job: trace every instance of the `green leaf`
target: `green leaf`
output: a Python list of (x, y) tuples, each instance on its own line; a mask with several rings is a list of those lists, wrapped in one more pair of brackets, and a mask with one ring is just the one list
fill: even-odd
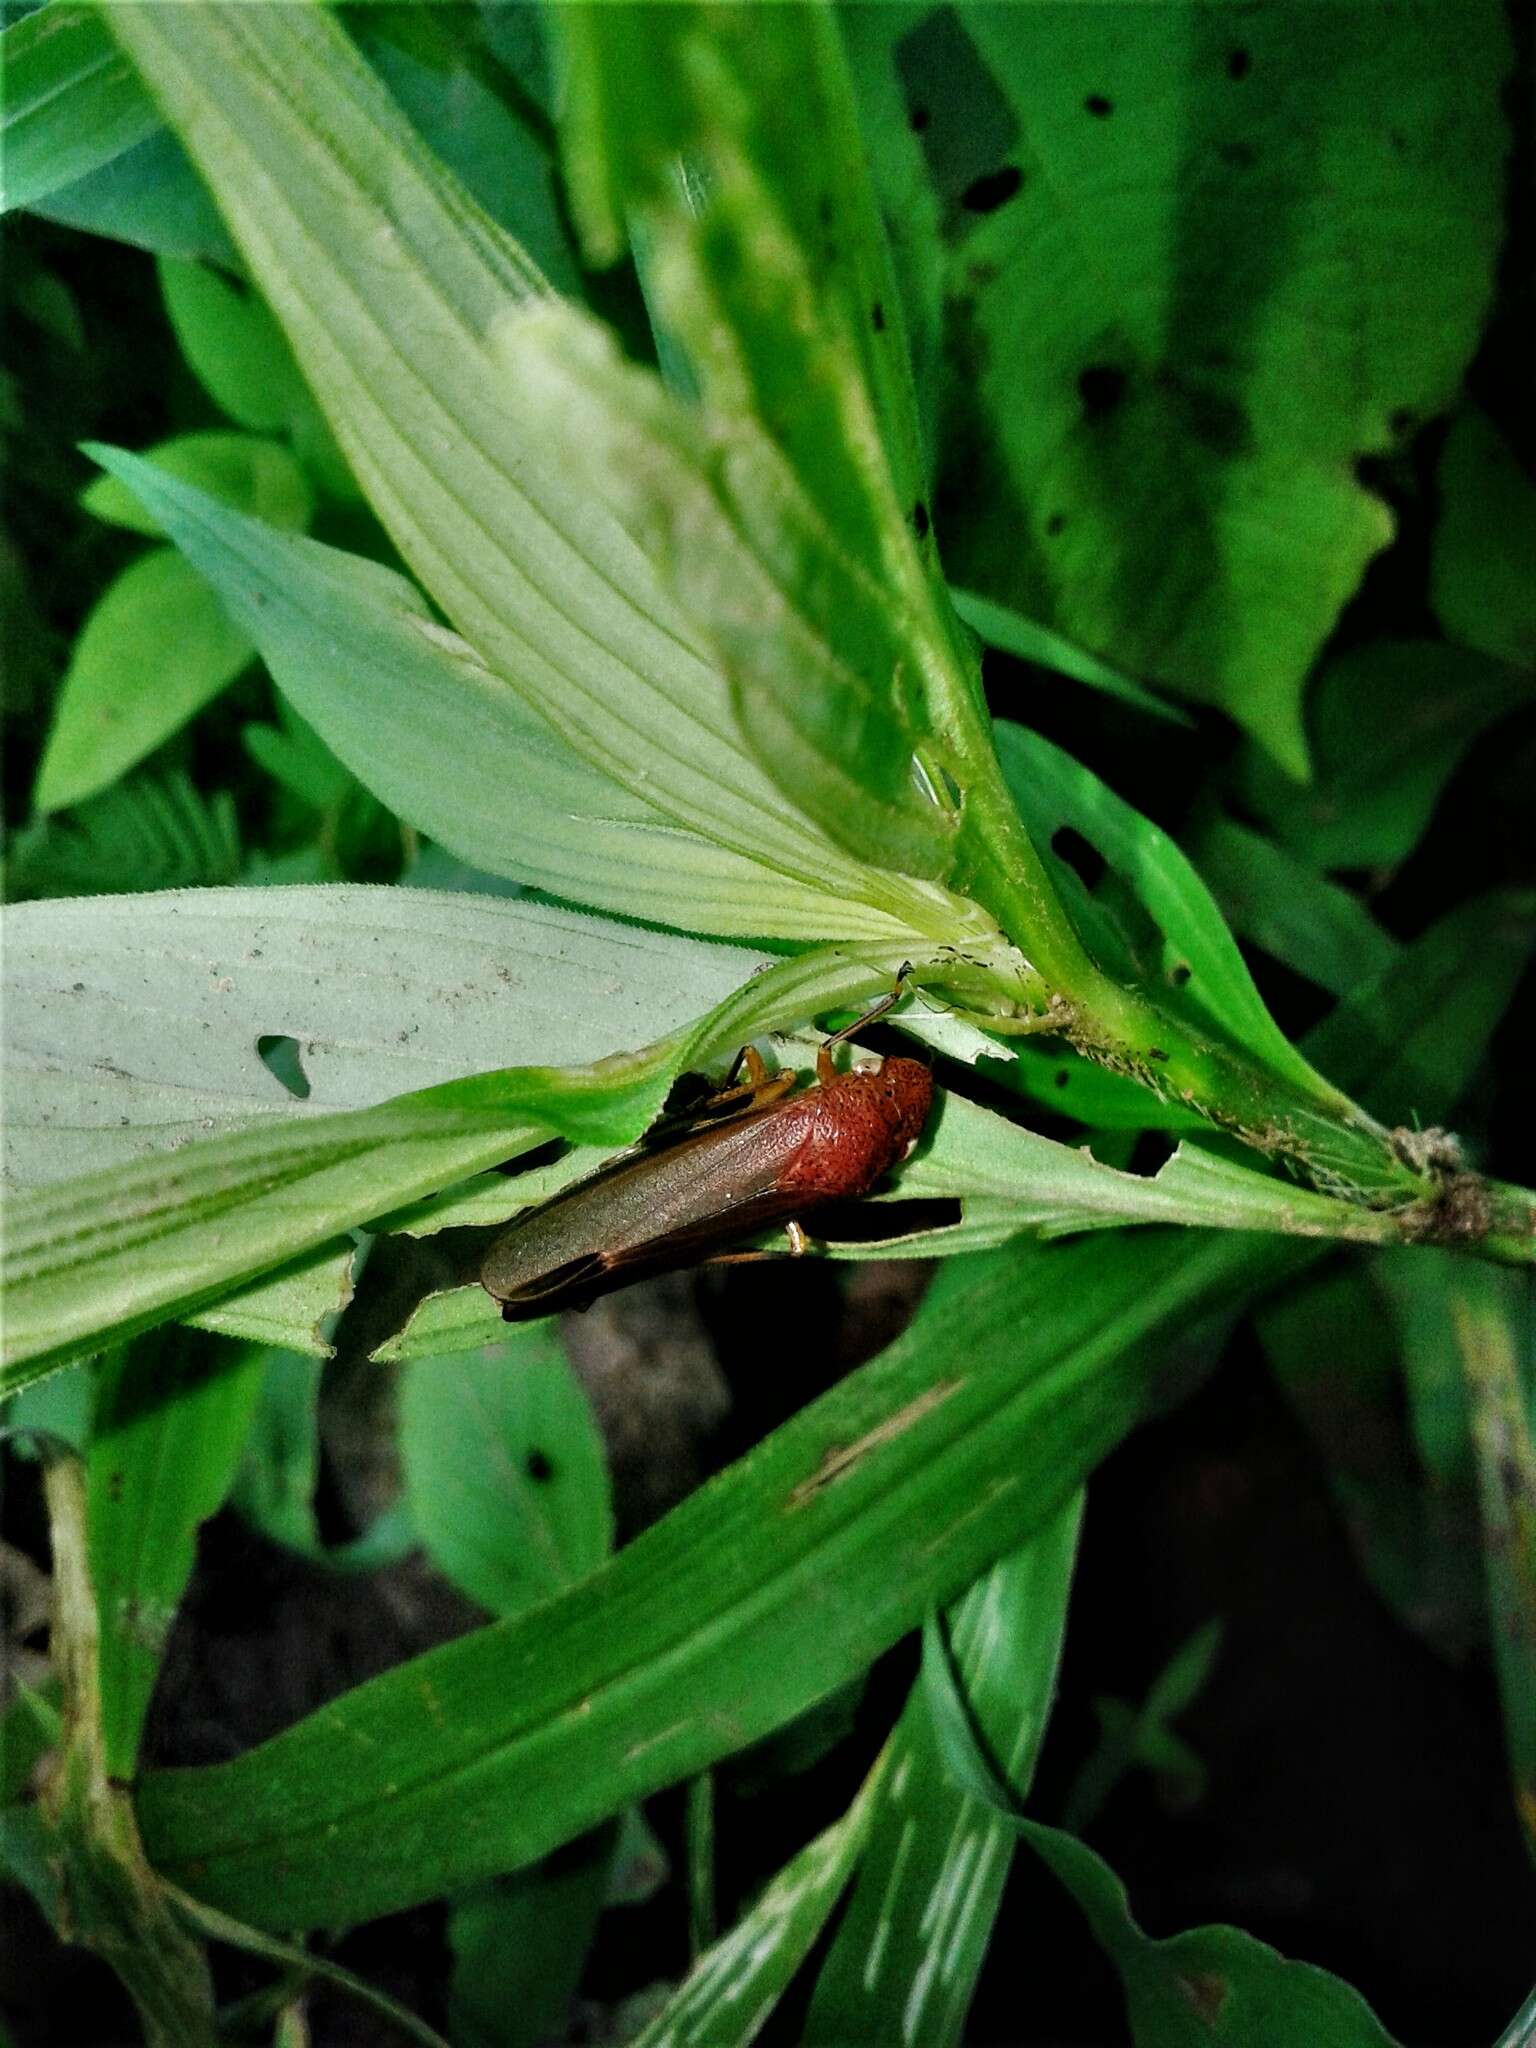
[(571, 309), (543, 303), (504, 323), (505, 376), (519, 411), (542, 419), (561, 462), (605, 498), (653, 561), (731, 680), (735, 712), (755, 755), (785, 793), (846, 851), (889, 869), (939, 882), (955, 868), (958, 817), (953, 799), (919, 763), (931, 727), (912, 676), (918, 652), (904, 620), (807, 499), (781, 454), (754, 423), (706, 416), (667, 393), (653, 372), (624, 365), (603, 328)]
[(462, 1591), (494, 1615), (513, 1615), (596, 1569), (612, 1546), (613, 1520), (603, 1449), (587, 1402), (551, 1325), (537, 1324), (473, 1352), (418, 1361), (406, 1370), (400, 1388), (399, 1447), (411, 1520), (435, 1565)]
[(895, 1763), (889, 1749), (877, 1762), (848, 1811), (781, 1869), (738, 1923), (701, 1955), (678, 1991), (635, 2040), (635, 2048), (742, 2048), (755, 2039), (825, 1927), (867, 1842), (876, 1803)]
[[(809, 2047), (842, 2048), (847, 2042), (918, 2040), (937, 2048), (959, 2043), (1014, 1851), (1012, 1829), (987, 1806), (956, 1786), (947, 1773), (927, 1689), (915, 1685), (894, 1734), (855, 1888), (817, 1980), (803, 2036)], [(1078, 1495), (1022, 1549), (997, 1563), (950, 1612), (945, 1631), (960, 1683), (993, 1755), (1022, 1794), (1032, 1777), (1054, 1691), (1082, 1508)]]
[(1450, 1116), (1478, 1069), (1490, 1034), (1504, 1013), (1536, 945), (1536, 897), (1511, 891), (1472, 898), (1432, 924), (1377, 977), (1361, 984), (1307, 1038), (1308, 1053), (1322, 1067), (1357, 1087), (1382, 1121), (1399, 1126), (1430, 1125)]
[(239, 259), (214, 202), (175, 138), (164, 128), (80, 179), (48, 194), (34, 208), (41, 216), (89, 234), (103, 236), (177, 260), (205, 259), (237, 269)]
[(502, 1877), (449, 1902), (446, 1932), (452, 1955), (447, 2004), (454, 2048), (542, 2048), (564, 2030), (612, 1874), (617, 1828), (605, 1826), (543, 1868)]
[[(747, 935), (878, 937), (898, 930), (891, 917), (835, 885), (848, 878), (835, 867), (807, 882), (721, 847), (596, 772), (459, 639), (434, 623), (414, 586), (378, 564), (240, 520), (192, 490), (155, 475), (140, 459), (98, 447), (94, 455), (148, 504), (257, 644), (284, 694), (342, 762), (391, 809), (471, 864), (616, 913), (652, 919), (663, 904), (671, 921), (693, 929)], [(355, 687), (359, 673), (370, 677), (367, 693)]]
[[(232, 508), (285, 531), (302, 532), (314, 513), (313, 493), (303, 470), (284, 445), (242, 433), (209, 431), (179, 435), (144, 451), (141, 460), (212, 496)], [(166, 531), (152, 510), (147, 510), (130, 485), (111, 475), (97, 479), (81, 494), (81, 505), (96, 517), (152, 537), (164, 537)]]
[(1205, 1767), (1166, 1724), (1188, 1706), (1208, 1677), (1220, 1642), (1221, 1624), (1212, 1620), (1186, 1638), (1153, 1683), (1139, 1709), (1114, 1698), (1094, 1698), (1093, 1706), (1100, 1723), (1099, 1742), (1078, 1770), (1064, 1804), (1062, 1825), (1067, 1832), (1080, 1835), (1090, 1829), (1115, 1786), (1137, 1764), (1178, 1786), (1185, 1804), (1193, 1804), (1204, 1793)]
[[(616, 1146), (635, 1138), (657, 1114), (670, 1079), (775, 1024), (882, 991), (900, 963), (878, 952), (866, 960), (852, 949), (786, 960), (726, 997), (700, 1022), (636, 1053), (611, 1055), (586, 1067), (523, 1066), (447, 1082), (350, 1114), (272, 1116), (248, 1128), (35, 1190), (9, 1203), (7, 1369), (0, 1396), (63, 1361), (174, 1316), (191, 1316), (258, 1275), (324, 1245), (338, 1233), (514, 1156), (550, 1134)], [(127, 1099), (141, 1106), (175, 1087), (164, 1073), (166, 1042), (160, 1036), (148, 1051), (148, 1087), (126, 1081)], [(225, 1094), (268, 1069), (236, 1045), (237, 1073), (220, 1076)], [(431, 907), (425, 892), (381, 892), (410, 916)], [(211, 977), (210, 993), (227, 995), (248, 973), (245, 948), (237, 974)], [(47, 1070), (46, 1042), (32, 1051), (35, 1099)], [(535, 907), (499, 902), (483, 907), (515, 920)], [(223, 1060), (233, 1048), (209, 1034), (208, 1052)], [(636, 941), (686, 946), (688, 942), (635, 933)], [(436, 899), (461, 914), (473, 898)], [(261, 1116), (262, 1099), (247, 1095), (243, 1110)], [(101, 1116), (99, 1101), (86, 1096), (86, 1118)], [(28, 991), (46, 1005), (51, 983)], [(605, 983), (610, 1027), (616, 989)], [(281, 1080), (268, 1073), (273, 1088), (292, 1104)], [(258, 892), (270, 912), (278, 892)], [(34, 940), (34, 970), (44, 948)]]
[(34, 792), (37, 809), (52, 812), (97, 794), (169, 737), (239, 674), (254, 653), (249, 639), (230, 622), (213, 592), (175, 551), (162, 547), (138, 559), (117, 577), (87, 615), (62, 684)]
[[(1004, 775), (1030, 835), (1043, 853), (1050, 848), (1058, 881), (1111, 970), (1157, 983), (1163, 998), (1250, 1051), (1270, 1072), (1310, 1091), (1318, 1087), (1317, 1070), (1292, 1047), (1268, 1013), (1210, 891), (1170, 837), (1117, 796), (1088, 769), (1042, 737), (1006, 720), (997, 722), (995, 735)], [(1104, 908), (1055, 850), (1063, 833), (1077, 833), (1101, 855), (1144, 918), (1140, 926)]]
[(1325, 2048), (1395, 2048), (1359, 1993), (1319, 1968), (1290, 1960), (1238, 1929), (1211, 1925), (1158, 1941), (1145, 1935), (1132, 1918), (1124, 1889), (1107, 1865), (1071, 1834), (1023, 1817), (1020, 1796), (1000, 1772), (949, 1657), (935, 1654), (935, 1633), (929, 1630), (922, 1673), (946, 1763), (958, 1785), (989, 1807), (1000, 1822), (1030, 1845), (1076, 1899), (1098, 1944), (1121, 1976), (1135, 2048), (1201, 2048), (1213, 2040), (1244, 2048), (1290, 2048), (1301, 2039)]
[(425, 152), (385, 92), (323, 10), (196, 10), (171, 21), (152, 8), (120, 7), (107, 17), (189, 143), (363, 486), (402, 554), (484, 664), (552, 724), (589, 763), (677, 823), (810, 886), (925, 928), (975, 924), (953, 897), (850, 861), (787, 802), (739, 742), (725, 680), (706, 660), (641, 555), (579, 484), (549, 465), (541, 424), (509, 408), (489, 329), (544, 286), (524, 254), (484, 217)]
[[(354, 885), (334, 888), (239, 889), (14, 906), (4, 912), (4, 1026), (10, 1082), (6, 1174), (14, 1187), (49, 1183), (280, 1114), (282, 1120), (382, 1103), (392, 1096), (502, 1066), (589, 1062), (680, 1029), (748, 980), (762, 955), (612, 924), (549, 906), (474, 896)], [(280, 1044), (296, 1055), (309, 1092), (299, 1101), (262, 1056)], [(152, 985), (143, 979), (146, 955), (157, 962)]]
[(140, 142), (160, 126), (159, 113), (94, 8), (52, 2), (10, 25), (0, 37), (0, 63), (4, 66), (5, 90), (0, 132), (0, 163), (4, 163), (0, 210), (31, 207)]
[[(528, 392), (553, 391), (584, 398), (591, 441), (565, 428), (571, 455), (606, 475), (626, 522), (652, 555), (729, 672), (742, 725), (765, 768), (832, 836), (887, 866), (940, 879), (955, 865), (960, 820), (951, 786), (980, 693), (936, 568), (909, 380), (885, 249), (864, 168), (844, 62), (829, 11), (791, 7), (752, 17), (701, 7), (676, 7), (635, 16), (608, 9), (558, 15), (568, 50), (567, 166), (575, 202), (599, 254), (612, 253), (621, 214), (637, 209), (645, 223), (646, 272), (666, 331), (687, 350), (703, 409), (669, 398), (649, 372), (620, 371), (570, 319), (519, 328), (516, 372)], [(691, 204), (680, 195), (674, 166), (687, 162)], [(802, 118), (785, 124), (778, 112), (793, 97)]]
[(1536, 490), (1509, 444), (1481, 411), (1470, 407), (1455, 420), (1443, 446), (1437, 476), (1442, 508), (1434, 537), (1430, 571), (1430, 601), (1449, 638), (1514, 666), (1528, 676), (1536, 659), (1536, 598), (1532, 594), (1531, 561), (1536, 555)]
[(1263, 835), (1213, 810), (1189, 837), (1187, 849), (1233, 930), (1294, 971), (1340, 998), (1365, 979), (1387, 971), (1400, 949), (1353, 893), (1319, 875), (1314, 866)]
[(1130, 1355), (1141, 1340), (1292, 1270), (1296, 1249), (1234, 1238), (1194, 1248), (1179, 1234), (1146, 1234), (1114, 1245), (1015, 1250), (945, 1267), (909, 1332), (574, 1588), (538, 1609), (434, 1651), (366, 1686), (229, 1766), (153, 1777), (141, 1791), (141, 1815), (154, 1860), (209, 1900), (276, 1926), (360, 1919), (535, 1858), (637, 1798), (768, 1732), (825, 1695), (1045, 1521), (1158, 1393), (1157, 1368)]
[[(1387, 507), (1356, 478), (1355, 466), (1449, 403), (1479, 337), (1501, 242), (1505, 133), (1498, 98), (1510, 59), (1502, 8), (1483, 4), (1421, 15), (1383, 43), (1373, 12), (1345, 4), (1232, 19), (1197, 5), (1138, 10), (1022, 7), (877, 12), (884, 35), (863, 23), (854, 48), (883, 75), (865, 98), (887, 121), (872, 161), (949, 310), (942, 507), (948, 565), (958, 581), (1023, 611), (1114, 666), (1227, 710), (1297, 778), (1307, 773), (1300, 693), (1317, 651), (1393, 527)], [(914, 206), (913, 179), (925, 170), (929, 196)]]
[(1186, 714), (1130, 678), (1073, 645), (1061, 635), (980, 594), (952, 587), (950, 593), (958, 615), (988, 646), (1077, 681), (1164, 720), (1183, 725), (1191, 723)]
[(94, 896), (142, 889), (203, 887), (232, 882), (240, 869), (241, 853), (233, 798), (223, 790), (204, 797), (184, 772), (140, 773), (88, 800), (75, 812), (38, 819), (17, 833), (6, 853), (5, 892), (11, 903), (35, 897)]
[(1531, 696), (1528, 678), (1466, 649), (1426, 640), (1373, 642), (1327, 661), (1309, 693), (1308, 716), (1314, 771), (1310, 786), (1291, 781), (1256, 745), (1247, 745), (1237, 759), (1236, 784), (1244, 808), (1265, 822), (1274, 835), (1320, 869), (1391, 867), (1406, 858), (1422, 836), (1442, 789), (1482, 731)]
[[(377, 10), (354, 19), (354, 32), (361, 47), (421, 136), (492, 218), (520, 242), (553, 285), (563, 292), (579, 292), (580, 275), (564, 217), (548, 140), (530, 131), (528, 101), (509, 105), (508, 74), (486, 56), (496, 26), (477, 11), (419, 8), (403, 13)], [(527, 9), (537, 34), (538, 11)]]
[(208, 1340), (173, 1334), (145, 1340), (111, 1356), (98, 1376), (91, 1440), (87, 1456), (87, 1503), (91, 1568), (100, 1619), (101, 1736), (106, 1769), (115, 1778), (133, 1777), (144, 1721), (175, 1612), (191, 1574), (197, 1529), (222, 1503), (234, 1479), (260, 1386), (260, 1362), (217, 1349)]
[(257, 294), (211, 266), (160, 258), (158, 272), (166, 310), (184, 357), (215, 405), (241, 426), (255, 433), (275, 433), (286, 428), (304, 400), (303, 381), (281, 329)]
[(1360, 1994), (1340, 1979), (1312, 1965), (1286, 1958), (1256, 1938), (1230, 1926), (1206, 1926), (1161, 1940), (1148, 1937), (1131, 1917), (1124, 1887), (1101, 1859), (1067, 1832), (1020, 1820), (1018, 1830), (1076, 1899), (1096, 1940), (1121, 1976), (1135, 2048), (1208, 2048), (1211, 2043), (1232, 2043), (1234, 2048), (1293, 2048), (1301, 2040), (1320, 2048), (1393, 2048), (1393, 2042)]

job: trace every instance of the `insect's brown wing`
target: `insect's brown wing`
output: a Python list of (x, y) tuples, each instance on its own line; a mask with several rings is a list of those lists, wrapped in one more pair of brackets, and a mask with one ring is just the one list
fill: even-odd
[(549, 1313), (650, 1274), (689, 1266), (777, 1221), (787, 1220), (804, 1206), (804, 1195), (787, 1192), (782, 1181), (806, 1142), (810, 1119), (791, 1104), (743, 1115), (725, 1124), (691, 1134), (661, 1151), (626, 1155), (516, 1221), (489, 1249), (482, 1277), (490, 1293), (521, 1315)]

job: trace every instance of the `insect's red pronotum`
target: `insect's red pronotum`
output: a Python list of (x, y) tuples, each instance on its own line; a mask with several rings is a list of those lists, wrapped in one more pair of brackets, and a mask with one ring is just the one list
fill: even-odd
[(784, 1224), (791, 1253), (807, 1248), (802, 1219), (826, 1203), (867, 1194), (916, 1144), (930, 1111), (934, 1081), (925, 1063), (891, 1055), (876, 1069), (838, 1070), (830, 1048), (891, 1006), (894, 994), (818, 1049), (816, 1082), (796, 1092), (794, 1072), (770, 1074), (753, 1048), (743, 1050), (747, 1079), (708, 1100), (679, 1133), (643, 1142), (514, 1220), (491, 1244), (481, 1267), (482, 1283), (511, 1322), (579, 1306), (640, 1278), (732, 1255), (727, 1248), (776, 1224)]

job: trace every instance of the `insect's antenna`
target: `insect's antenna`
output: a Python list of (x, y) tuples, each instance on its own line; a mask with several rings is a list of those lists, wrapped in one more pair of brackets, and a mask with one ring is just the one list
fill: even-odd
[(898, 971), (892, 989), (855, 1020), (825, 1040), (825, 1049), (830, 1049), (853, 1036), (889, 1012), (903, 996), (905, 979), (912, 973), (911, 962), (906, 962)]

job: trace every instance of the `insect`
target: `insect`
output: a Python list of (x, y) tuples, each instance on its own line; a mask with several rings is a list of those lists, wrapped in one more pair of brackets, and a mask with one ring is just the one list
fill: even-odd
[[(878, 1069), (838, 1070), (831, 1048), (889, 1007), (894, 995), (820, 1047), (815, 1084), (796, 1093), (793, 1072), (770, 1074), (755, 1049), (743, 1049), (723, 1091), (706, 1101), (683, 1128), (638, 1145), (513, 1221), (488, 1247), (480, 1278), (508, 1321), (527, 1320), (578, 1306), (640, 1278), (722, 1258), (748, 1259), (776, 1254), (724, 1250), (771, 1225), (784, 1223), (791, 1255), (806, 1251), (802, 1217), (831, 1201), (864, 1195), (917, 1143), (930, 1111), (934, 1081), (924, 1062), (889, 1056)], [(744, 1062), (748, 1079), (732, 1085)]]

